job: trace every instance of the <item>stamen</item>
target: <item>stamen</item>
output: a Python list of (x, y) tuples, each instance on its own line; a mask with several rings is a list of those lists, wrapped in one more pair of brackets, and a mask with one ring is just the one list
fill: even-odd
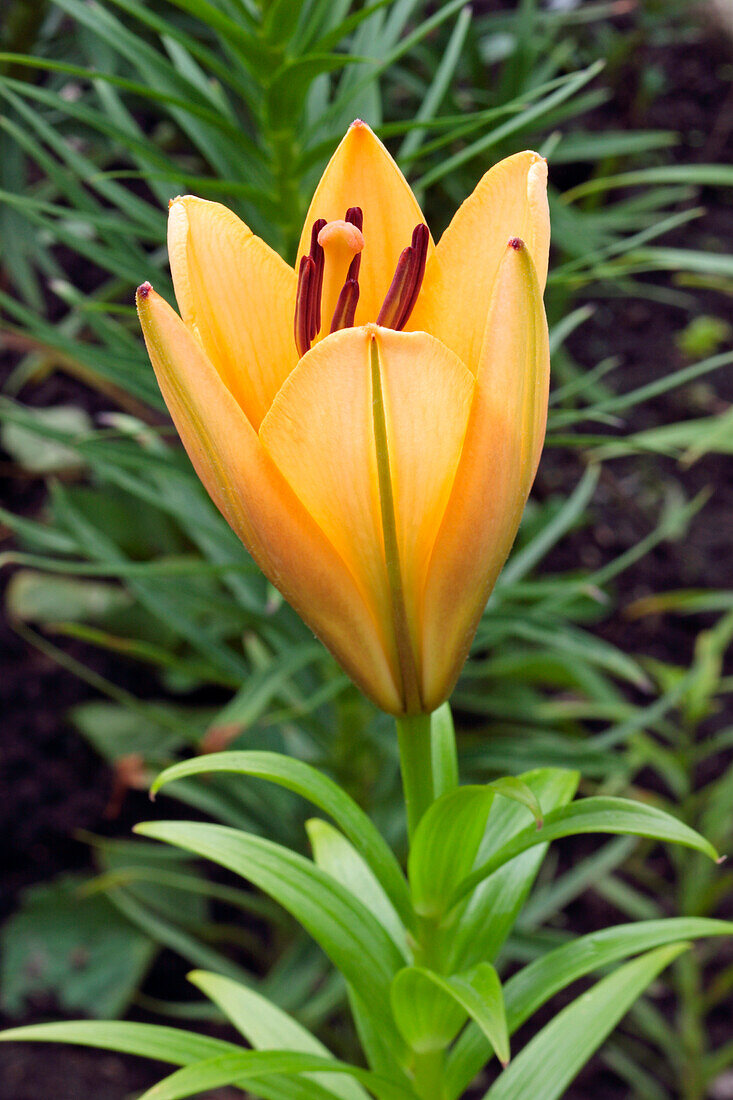
[(331, 333), (340, 329), (353, 327), (354, 323), (356, 307), (358, 302), (360, 290), (357, 279), (347, 278), (339, 296), (332, 320), (330, 329)]
[[(345, 222), (355, 225), (360, 232), (363, 230), (363, 211), (359, 206), (349, 208), (346, 213)], [(361, 262), (361, 252), (358, 252), (351, 262), (347, 275), (347, 279), (358, 280)]]
[(311, 342), (316, 337), (321, 327), (321, 303), (323, 278), (325, 263), (325, 254), (323, 248), (318, 242), (318, 236), (321, 230), (326, 224), (326, 219), (320, 218), (315, 221), (312, 228), (311, 237), (310, 256), (313, 260), (315, 265), (315, 274), (311, 294), (311, 312), (309, 328), (309, 338)]
[(397, 264), (395, 274), (386, 295), (377, 319), (377, 324), (385, 327), (396, 328), (396, 322), (401, 315), (410, 279), (410, 270), (413, 252), (410, 245), (401, 252)]
[(296, 347), (301, 358), (310, 348), (312, 338), (310, 334), (313, 313), (312, 308), (311, 290), (316, 274), (316, 265), (311, 256), (303, 255), (300, 262), (296, 298), (294, 325), (294, 332)]
[(414, 254), (414, 264), (412, 284), (409, 298), (406, 302), (402, 315), (396, 327), (401, 330), (407, 322), (415, 306), (422, 284), (424, 276), (429, 242), (429, 231), (427, 225), (420, 223), (413, 230), (411, 246)]
[(393, 279), (386, 295), (377, 320), (377, 324), (386, 327), (401, 330), (407, 322), (412, 312), (421, 288), (424, 275), (429, 239), (429, 232), (425, 223), (419, 223), (413, 231), (411, 245), (404, 249), (399, 258)]
[(321, 296), (325, 258), (324, 250), (318, 242), (318, 235), (326, 224), (325, 219), (317, 219), (312, 226), (310, 252), (302, 257), (300, 262), (297, 287), (294, 325), (295, 341), (299, 355), (303, 356), (309, 349), (321, 326)]

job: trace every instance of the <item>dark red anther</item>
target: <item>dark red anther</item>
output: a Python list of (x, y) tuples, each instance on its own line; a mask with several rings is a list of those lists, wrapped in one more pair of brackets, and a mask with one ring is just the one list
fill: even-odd
[(312, 307), (312, 289), (316, 275), (316, 266), (313, 257), (304, 255), (300, 262), (296, 295), (294, 326), (294, 332), (296, 347), (301, 358), (309, 350), (312, 339), (310, 334), (313, 314)]
[[(361, 232), (363, 229), (363, 212), (361, 207), (350, 207), (346, 212), (345, 221), (354, 225)], [(361, 262), (361, 251), (354, 255), (347, 273), (347, 280), (358, 280)]]
[(347, 278), (340, 293), (331, 323), (330, 332), (334, 332), (340, 329), (353, 327), (360, 290), (358, 280)]
[(294, 329), (296, 347), (300, 356), (304, 355), (310, 348), (321, 327), (321, 301), (325, 255), (323, 248), (318, 242), (318, 235), (326, 223), (326, 219), (317, 219), (312, 226), (310, 248), (309, 254), (301, 257), (296, 294)]
[(430, 234), (427, 225), (419, 223), (413, 231), (411, 245), (414, 254), (412, 280), (409, 297), (406, 301), (402, 314), (396, 327), (401, 330), (407, 322), (415, 306), (423, 282)]
[(348, 209), (345, 216), (345, 221), (356, 226), (361, 232), (363, 229), (363, 211), (361, 207), (356, 206)]
[(325, 256), (324, 250), (318, 242), (318, 236), (321, 230), (326, 224), (326, 219), (320, 218), (314, 222), (311, 233), (310, 256), (313, 260), (315, 265), (315, 273), (310, 294), (310, 301), (311, 305), (309, 329), (309, 339), (311, 343), (321, 329), (321, 304)]
[(394, 276), (386, 295), (377, 319), (377, 324), (387, 327), (396, 328), (396, 323), (402, 312), (407, 288), (410, 281), (410, 270), (413, 252), (410, 245), (402, 251), (398, 260)]
[(377, 324), (399, 330), (403, 328), (410, 316), (418, 297), (424, 275), (429, 239), (429, 232), (425, 223), (418, 223), (413, 232), (411, 245), (404, 249), (398, 260), (394, 277), (386, 295), (377, 320)]

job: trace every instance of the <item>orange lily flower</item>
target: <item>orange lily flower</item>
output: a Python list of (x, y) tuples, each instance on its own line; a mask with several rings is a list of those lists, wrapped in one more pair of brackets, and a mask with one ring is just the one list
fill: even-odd
[(271, 582), (276, 585), (363, 691), (384, 710), (397, 715), (430, 712), (448, 697), (463, 664), (486, 600), (511, 547), (536, 470), (544, 438), (549, 372), (547, 329), (542, 302), (549, 243), (545, 160), (531, 151), (510, 156), (488, 171), (435, 246), (415, 197), (393, 159), (368, 126), (357, 120), (337, 148), (314, 194), (293, 270), (226, 207), (188, 195), (171, 201), (168, 251), (181, 317), (145, 283), (138, 291), (138, 309), (147, 346), (166, 403), (194, 467), (213, 500)]

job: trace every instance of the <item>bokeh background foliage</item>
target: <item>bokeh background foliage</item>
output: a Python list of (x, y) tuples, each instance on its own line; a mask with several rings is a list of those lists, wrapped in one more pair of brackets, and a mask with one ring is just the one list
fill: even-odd
[[(715, 576), (691, 588), (682, 569), (639, 593), (627, 577), (674, 543), (681, 561), (691, 525), (710, 509), (708, 482), (685, 476), (690, 469), (720, 471), (731, 451), (730, 330), (723, 311), (733, 289), (733, 261), (722, 240), (705, 233), (705, 203), (730, 204), (724, 136), (707, 152), (686, 146), (674, 125), (644, 126), (672, 79), (663, 64), (641, 67), (632, 97), (622, 93), (637, 52), (655, 57), (699, 43), (706, 33), (701, 4), (595, 2), (568, 5), (302, 0), (10, 0), (3, 25), (0, 61), (0, 309), (7, 371), (0, 407), (0, 438), (10, 473), (45, 489), (2, 506), (7, 619), (19, 636), (93, 689), (67, 718), (114, 770), (108, 822), (85, 837), (96, 871), (63, 875), (27, 891), (3, 930), (2, 1008), (17, 1017), (51, 996), (62, 1010), (105, 1016), (136, 1009), (185, 1019), (205, 1015), (204, 1004), (183, 997), (174, 958), (248, 981), (341, 1047), (342, 984), (287, 917), (259, 895), (207, 876), (180, 853), (127, 839), (127, 825), (154, 773), (178, 757), (230, 746), (288, 751), (337, 777), (399, 845), (397, 755), (390, 724), (365, 702), (250, 561), (198, 483), (169, 426), (133, 315), (132, 289), (145, 278), (173, 300), (164, 246), (167, 199), (187, 190), (228, 204), (291, 261), (312, 189), (330, 153), (353, 117), (365, 118), (391, 147), (422, 202), (436, 236), (491, 162), (523, 146), (549, 157), (554, 253), (547, 295), (555, 374), (546, 457), (512, 557), (492, 597), (455, 696), (464, 777), (483, 779), (540, 765), (579, 767), (586, 791), (633, 794), (672, 809), (726, 850), (733, 817), (732, 726), (723, 706), (733, 682), (724, 662), (733, 632), (733, 596)], [(598, 924), (594, 904), (628, 916), (730, 914), (733, 879), (684, 850), (649, 857), (648, 844), (624, 839), (568, 848), (546, 863), (519, 927), (500, 956), (505, 969)], [(716, 1021), (730, 1007), (733, 961), (718, 944), (687, 955), (601, 1055), (618, 1096), (703, 1098), (733, 1063), (733, 1044), (719, 1039)], [(305, 806), (291, 794), (222, 775), (176, 783), (169, 794), (201, 814), (305, 849)], [(626, 374), (616, 326), (633, 328), (640, 305), (648, 317), (674, 315), (675, 354)], [(684, 615), (694, 624), (677, 650), (656, 638)], [(63, 399), (46, 408), (36, 395), (60, 376)], [(621, 547), (613, 535), (630, 513), (643, 517)], [(717, 953), (715, 982), (705, 984), (706, 950)]]

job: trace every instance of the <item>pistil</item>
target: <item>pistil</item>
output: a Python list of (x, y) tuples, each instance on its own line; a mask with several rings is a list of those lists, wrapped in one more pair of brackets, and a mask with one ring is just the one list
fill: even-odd
[[(325, 264), (322, 295), (322, 311), (324, 318), (331, 318), (329, 329), (345, 327), (342, 322), (345, 306), (354, 299), (354, 290), (345, 286), (347, 282), (356, 284), (356, 297), (358, 298), (358, 276), (361, 252), (364, 247), (364, 237), (356, 221), (361, 219), (361, 210), (352, 207), (347, 213), (347, 219), (328, 222), (318, 233), (318, 242), (325, 252)], [(348, 220), (348, 215), (356, 220)], [(342, 291), (346, 295), (342, 301)], [(356, 303), (355, 299), (353, 305), (355, 310)]]

